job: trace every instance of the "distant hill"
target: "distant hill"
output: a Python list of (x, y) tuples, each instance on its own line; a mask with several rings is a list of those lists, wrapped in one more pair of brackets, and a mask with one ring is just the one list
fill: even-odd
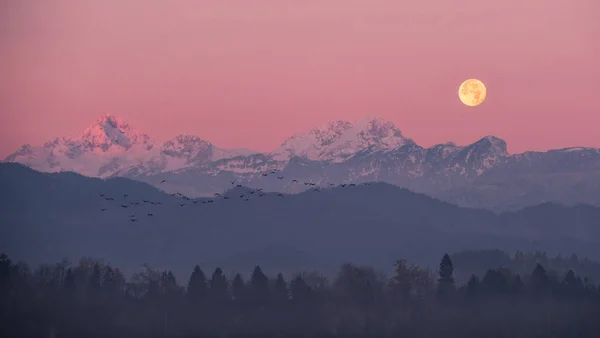
[(188, 275), (190, 265), (199, 264), (209, 269), (221, 264), (226, 271), (247, 267), (253, 261), (279, 269), (288, 264), (290, 271), (302, 269), (317, 262), (325, 269), (346, 261), (368, 264), (388, 271), (397, 258), (405, 258), (416, 263), (435, 266), (444, 252), (454, 252), (466, 249), (499, 249), (509, 251), (542, 251), (600, 259), (600, 209), (584, 205), (569, 207), (548, 203), (509, 213), (497, 214), (484, 210), (463, 208), (384, 183), (340, 187), (279, 196), (275, 193), (252, 192), (247, 188), (237, 188), (212, 199), (188, 199), (178, 195), (172, 196), (142, 182), (121, 178), (103, 180), (72, 173), (41, 173), (19, 164), (1, 163), (0, 168), (0, 249), (16, 260), (22, 259), (30, 263), (53, 262), (65, 257), (75, 261), (84, 255), (99, 257), (131, 271), (146, 262), (157, 267), (175, 267), (175, 272)]

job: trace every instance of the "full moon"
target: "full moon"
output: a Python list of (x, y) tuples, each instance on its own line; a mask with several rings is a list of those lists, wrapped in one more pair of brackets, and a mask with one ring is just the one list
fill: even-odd
[(486, 96), (486, 88), (482, 82), (476, 79), (468, 79), (461, 84), (458, 91), (459, 98), (464, 105), (471, 106), (477, 106), (481, 104), (485, 100)]

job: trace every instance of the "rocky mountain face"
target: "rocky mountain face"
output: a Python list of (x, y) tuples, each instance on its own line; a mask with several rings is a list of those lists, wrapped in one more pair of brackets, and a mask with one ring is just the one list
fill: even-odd
[(170, 192), (179, 192), (192, 196), (205, 196), (224, 191), (238, 184), (273, 191), (295, 193), (314, 188), (372, 181), (383, 181), (424, 193), (459, 205), (504, 210), (547, 202), (600, 204), (600, 148), (572, 148), (510, 155), (507, 151), (506, 142), (494, 136), (487, 136), (470, 145), (463, 146), (447, 143), (424, 148), (405, 136), (391, 122), (375, 117), (367, 117), (355, 123), (336, 121), (292, 136), (270, 153), (222, 149), (196, 136), (181, 135), (162, 143), (155, 142), (146, 134), (132, 128), (117, 117), (107, 115), (101, 117), (77, 139), (59, 138), (40, 147), (24, 146), (5, 160), (11, 162), (18, 162), (45, 172), (72, 171), (95, 177), (126, 177), (150, 183)]

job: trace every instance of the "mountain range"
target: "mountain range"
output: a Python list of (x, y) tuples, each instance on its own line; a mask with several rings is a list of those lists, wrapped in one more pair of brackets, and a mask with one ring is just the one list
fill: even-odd
[[(57, 138), (40, 146), (24, 145), (4, 161), (21, 163), (37, 170), (47, 172), (72, 171), (88, 176), (101, 178), (124, 177), (146, 182), (169, 192), (180, 192), (190, 196), (209, 196), (229, 189), (233, 181), (245, 186), (288, 193), (297, 193), (312, 187), (376, 181), (385, 182), (419, 192), (462, 206), (487, 208), (495, 211), (514, 210), (527, 206), (547, 202), (600, 205), (600, 149), (579, 147), (509, 155), (505, 140), (492, 136), (487, 136), (469, 145), (460, 146), (450, 142), (425, 148), (404, 135), (394, 124), (379, 117), (367, 117), (355, 123), (344, 121), (333, 121), (303, 133), (294, 134), (271, 152), (263, 153), (245, 149), (222, 149), (194, 135), (180, 135), (164, 142), (158, 142), (115, 116), (106, 115), (100, 117), (77, 138)], [(278, 175), (267, 175), (276, 171)]]
[(234, 187), (219, 196), (195, 199), (175, 194), (171, 195), (145, 183), (124, 178), (97, 179), (70, 172), (58, 173), (42, 173), (16, 163), (1, 163), (0, 168), (0, 250), (17, 260), (24, 260), (32, 264), (57, 261), (63, 258), (76, 261), (84, 255), (105, 259), (132, 274), (144, 262), (156, 267), (169, 267), (187, 279), (189, 266), (200, 264), (209, 271), (219, 265), (229, 271), (250, 269), (256, 264), (271, 272), (290, 272), (310, 268), (332, 273), (344, 262), (370, 265), (388, 271), (395, 260), (401, 258), (427, 266), (435, 266), (444, 252), (454, 252), (467, 249), (497, 249), (509, 251), (542, 251), (600, 259), (600, 208), (583, 205), (571, 207), (550, 203), (499, 214), (487, 210), (464, 208), (385, 183), (361, 184), (310, 190), (295, 194), (266, 193), (244, 187)]

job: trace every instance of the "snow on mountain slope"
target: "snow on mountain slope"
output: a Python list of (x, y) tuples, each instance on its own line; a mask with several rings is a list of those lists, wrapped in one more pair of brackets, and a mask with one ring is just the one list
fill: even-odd
[(209, 142), (192, 135), (180, 135), (159, 145), (146, 134), (133, 128), (119, 118), (111, 115), (104, 115), (97, 119), (92, 125), (85, 129), (78, 139), (62, 137), (46, 143), (41, 147), (26, 145), (22, 146), (18, 151), (8, 156), (5, 161), (22, 163), (34, 169), (45, 172), (74, 171), (87, 176), (109, 177), (119, 172), (141, 174), (175, 170), (200, 165), (221, 159), (254, 153), (250, 150), (243, 149), (229, 150), (217, 148)]
[(344, 121), (336, 121), (330, 122), (318, 128), (312, 129), (305, 133), (296, 134), (284, 142), (281, 146), (270, 154), (275, 160), (286, 161), (294, 156), (316, 161), (330, 161), (334, 163), (341, 163), (364, 150), (379, 151), (388, 151), (396, 149), (404, 145), (414, 143), (409, 139), (404, 137), (400, 131), (390, 122), (378, 117), (367, 117), (354, 124)]

